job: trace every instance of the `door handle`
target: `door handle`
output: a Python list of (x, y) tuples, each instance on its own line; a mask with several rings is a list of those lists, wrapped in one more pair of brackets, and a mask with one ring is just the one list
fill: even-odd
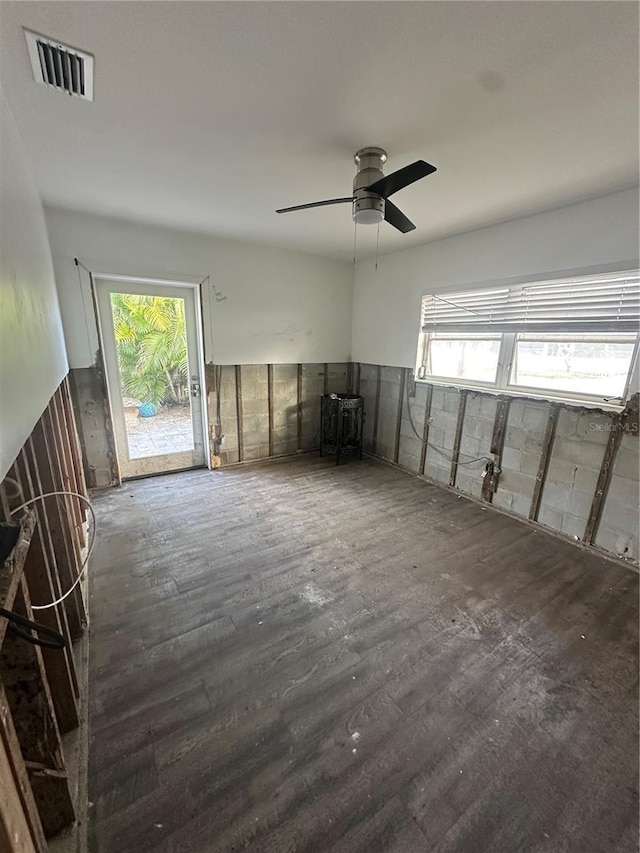
[(199, 397), (201, 394), (201, 387), (199, 383), (195, 382), (194, 381), (191, 385), (191, 395), (194, 397)]

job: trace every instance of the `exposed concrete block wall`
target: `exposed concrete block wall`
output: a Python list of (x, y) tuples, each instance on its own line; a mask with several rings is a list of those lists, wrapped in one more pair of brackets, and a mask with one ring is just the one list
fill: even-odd
[[(422, 384), (416, 387), (416, 397), (408, 398), (406, 392), (404, 396), (401, 417), (399, 454), (398, 455), (398, 465), (416, 473), (420, 472), (423, 443), (421, 439), (423, 435), (427, 400), (427, 386)], [(411, 407), (409, 412), (407, 405), (409, 399)]]
[(78, 368), (69, 370), (69, 376), (73, 405), (83, 458), (83, 464), (87, 486), (92, 489), (106, 488), (118, 484), (119, 480), (114, 436), (110, 416), (103, 370), (97, 366), (87, 368)]
[[(210, 457), (218, 464), (223, 465), (318, 449), (320, 441), (320, 398), (323, 393), (347, 393), (351, 387), (352, 369), (347, 363), (310, 363), (306, 364), (256, 364), (213, 366), (207, 364), (205, 379), (206, 386)], [(119, 483), (115, 446), (103, 374), (99, 367), (71, 369), (70, 376), (74, 405), (89, 488), (103, 488)]]
[(600, 548), (623, 556), (638, 559), (638, 540), (640, 536), (638, 508), (640, 504), (638, 473), (638, 448), (640, 440), (636, 435), (624, 434), (615, 460), (612, 477), (600, 525), (596, 535), (595, 542)]
[(430, 414), (431, 422), (429, 430), (424, 473), (434, 480), (445, 484), (449, 483), (451, 464), (445, 457), (450, 457), (453, 451), (460, 395), (456, 389), (438, 388), (434, 387)]
[(494, 504), (524, 517), (529, 517), (550, 410), (550, 404), (546, 403), (514, 399), (510, 402), (501, 467), (502, 471), (499, 482), (499, 487), (493, 498)]
[(609, 433), (592, 428), (598, 426), (604, 427), (611, 423), (611, 416), (597, 412), (588, 413), (565, 409), (559, 413), (558, 421), (547, 474), (542, 492), (541, 506), (538, 518), (541, 523), (574, 537), (581, 538), (584, 533), (599, 475)]
[[(529, 399), (509, 398), (501, 452), (497, 459), (500, 472), (491, 502), (496, 506), (552, 529), (568, 537), (594, 545), (610, 553), (637, 562), (640, 558), (638, 512), (639, 437), (623, 431), (604, 503), (591, 533), (588, 521), (598, 501), (594, 501), (611, 432), (622, 428), (611, 413)], [(405, 369), (360, 363), (353, 368), (356, 378), (354, 389), (365, 398), (364, 449), (417, 474), (449, 486), (462, 396), (465, 400), (454, 485), (460, 491), (482, 499), (484, 460), (480, 457), (497, 458), (492, 451), (500, 398), (493, 394), (418, 383), (413, 397), (408, 397), (410, 372)], [(553, 407), (556, 420), (545, 449), (545, 440)], [(429, 440), (425, 451), (422, 439), (426, 429)], [(536, 490), (544, 460), (544, 479)]]
[(484, 461), (477, 462), (473, 461), (481, 457), (490, 455), (492, 437), (497, 407), (497, 398), (493, 396), (477, 394), (468, 394), (466, 402), (462, 435), (460, 446), (460, 460), (457, 471), (456, 484), (458, 488), (479, 498), (482, 490), (482, 473), (484, 469)]
[[(207, 369), (208, 410), (212, 433), (221, 440), (212, 444), (213, 451), (222, 465), (286, 455), (317, 449), (319, 445), (320, 398), (323, 393), (347, 393), (351, 373), (346, 363), (312, 363), (308, 364), (273, 364), (233, 365)], [(218, 415), (217, 393), (219, 393), (219, 425), (217, 431)]]

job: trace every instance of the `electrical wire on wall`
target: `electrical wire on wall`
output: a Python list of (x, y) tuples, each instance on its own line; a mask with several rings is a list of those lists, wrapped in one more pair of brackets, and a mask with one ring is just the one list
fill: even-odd
[[(30, 605), (33, 611), (45, 610), (56, 607), (67, 599), (81, 582), (86, 574), (88, 563), (94, 548), (96, 537), (97, 523), (94, 509), (90, 501), (83, 495), (73, 491), (59, 490), (38, 495), (22, 503), (10, 511), (11, 517), (35, 503), (51, 498), (58, 498), (64, 496), (75, 497), (82, 501), (88, 509), (92, 519), (90, 541), (77, 578), (66, 592), (51, 602), (39, 605)], [(0, 607), (0, 614), (9, 620), (11, 630), (24, 639), (37, 645), (53, 648), (63, 648), (65, 644), (65, 638), (55, 630), (28, 619), (12, 611)], [(23, 497), (23, 492), (19, 483), (10, 477), (5, 479), (18, 489), (16, 496)], [(37, 632), (41, 637), (31, 635), (31, 631)]]
[[(407, 393), (407, 411), (409, 422), (414, 433), (421, 442), (429, 447), (450, 463), (454, 462), (453, 458), (424, 438), (418, 433), (413, 420), (410, 403), (410, 395)], [(473, 465), (481, 462), (485, 463), (493, 464), (494, 460), (488, 456), (481, 456), (479, 457), (470, 459), (463, 461), (456, 460), (456, 465)]]

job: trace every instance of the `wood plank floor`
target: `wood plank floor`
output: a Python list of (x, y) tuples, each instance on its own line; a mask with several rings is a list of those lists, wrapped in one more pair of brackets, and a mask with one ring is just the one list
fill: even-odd
[(95, 500), (101, 527), (91, 575), (90, 853), (230, 853), (234, 851), (513, 853), (520, 851), (599, 853), (638, 851), (638, 575), (632, 571), (370, 459), (337, 466), (330, 460), (308, 456), (211, 473), (200, 471), (130, 483)]

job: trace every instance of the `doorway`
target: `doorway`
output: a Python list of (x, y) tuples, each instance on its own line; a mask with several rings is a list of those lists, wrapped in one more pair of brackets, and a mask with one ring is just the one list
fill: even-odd
[(191, 285), (98, 278), (95, 283), (107, 382), (113, 418), (116, 448), (122, 479), (141, 477), (206, 466), (205, 440), (206, 426), (202, 392), (202, 361), (195, 290)]

